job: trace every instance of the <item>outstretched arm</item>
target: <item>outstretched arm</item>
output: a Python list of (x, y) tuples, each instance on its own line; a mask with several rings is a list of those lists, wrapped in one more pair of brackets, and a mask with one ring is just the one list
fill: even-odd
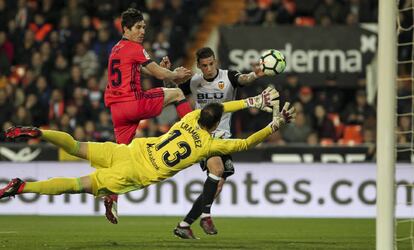
[(262, 70), (260, 69), (260, 65), (259, 63), (255, 63), (251, 66), (253, 66), (253, 71), (249, 73), (245, 74), (240, 74), (238, 77), (238, 83), (242, 86), (250, 85), (252, 83), (258, 78), (264, 76), (264, 74)]
[(253, 147), (262, 142), (270, 135), (272, 134), (272, 130), (270, 126), (266, 126), (266, 127), (256, 132), (245, 139), (214, 139), (211, 144), (210, 155), (220, 155), (231, 154), (235, 152), (243, 151)]
[(160, 66), (156, 63), (155, 62), (151, 62), (145, 66), (145, 72), (161, 80), (174, 81), (174, 80), (186, 78), (192, 75), (191, 71), (185, 68), (181, 67), (176, 68), (174, 71), (164, 68)]
[(234, 112), (245, 108), (249, 108), (251, 107), (260, 109), (264, 111), (270, 112), (273, 110), (268, 106), (272, 106), (276, 103), (275, 99), (279, 97), (279, 94), (277, 90), (273, 88), (269, 87), (268, 87), (259, 95), (241, 100), (227, 102), (223, 103), (224, 108), (224, 112)]
[(278, 130), (284, 125), (294, 120), (296, 115), (294, 107), (289, 108), (290, 104), (287, 102), (279, 113), (279, 101), (274, 105), (273, 112), (273, 119), (271, 123), (267, 126), (251, 135), (246, 139), (214, 139), (211, 144), (210, 155), (218, 155), (229, 154), (249, 149), (264, 141), (267, 137), (273, 133)]

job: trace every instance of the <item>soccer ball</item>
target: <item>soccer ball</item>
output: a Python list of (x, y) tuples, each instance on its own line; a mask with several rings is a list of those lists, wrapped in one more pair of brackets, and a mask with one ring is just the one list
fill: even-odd
[(265, 75), (269, 76), (273, 76), (279, 74), (283, 72), (286, 66), (286, 63), (284, 55), (279, 51), (274, 49), (271, 49), (266, 51), (261, 54), (260, 63), (261, 70), (263, 71)]

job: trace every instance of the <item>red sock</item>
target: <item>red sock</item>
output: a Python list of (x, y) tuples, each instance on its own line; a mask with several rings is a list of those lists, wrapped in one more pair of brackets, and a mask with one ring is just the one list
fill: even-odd
[(184, 99), (175, 103), (177, 113), (180, 118), (184, 117), (186, 114), (192, 111), (192, 109), (189, 103), (186, 99)]

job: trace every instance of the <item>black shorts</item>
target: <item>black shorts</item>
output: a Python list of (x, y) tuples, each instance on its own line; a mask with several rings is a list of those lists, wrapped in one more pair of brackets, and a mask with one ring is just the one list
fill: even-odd
[[(233, 163), (231, 155), (223, 155), (218, 157), (221, 157), (224, 167), (224, 171), (222, 177), (223, 178), (225, 179), (230, 176), (234, 174), (235, 170), (234, 169)], [(206, 159), (200, 162), (200, 166), (203, 171), (206, 171), (207, 169), (207, 175), (209, 172), (207, 166), (207, 161), (209, 158)]]

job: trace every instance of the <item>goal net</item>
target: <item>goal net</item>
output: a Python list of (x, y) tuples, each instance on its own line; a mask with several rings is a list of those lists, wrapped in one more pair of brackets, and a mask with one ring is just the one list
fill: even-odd
[[(413, 96), (414, 84), (414, 51), (413, 47), (414, 38), (413, 33), (414, 27), (413, 23), (414, 11), (414, 0), (397, 0), (397, 61), (396, 84), (396, 112), (395, 116), (396, 128), (395, 134), (397, 163), (411, 163), (402, 167), (410, 168), (414, 173), (413, 158), (414, 146), (413, 142), (414, 110), (414, 100)], [(401, 181), (396, 180), (395, 187), (396, 192), (395, 207), (395, 222), (394, 249), (414, 249), (414, 204), (413, 197), (414, 184), (411, 177), (411, 182)], [(402, 209), (406, 209), (409, 208), (409, 212), (408, 216), (401, 216), (406, 218), (401, 218), (398, 212)]]

